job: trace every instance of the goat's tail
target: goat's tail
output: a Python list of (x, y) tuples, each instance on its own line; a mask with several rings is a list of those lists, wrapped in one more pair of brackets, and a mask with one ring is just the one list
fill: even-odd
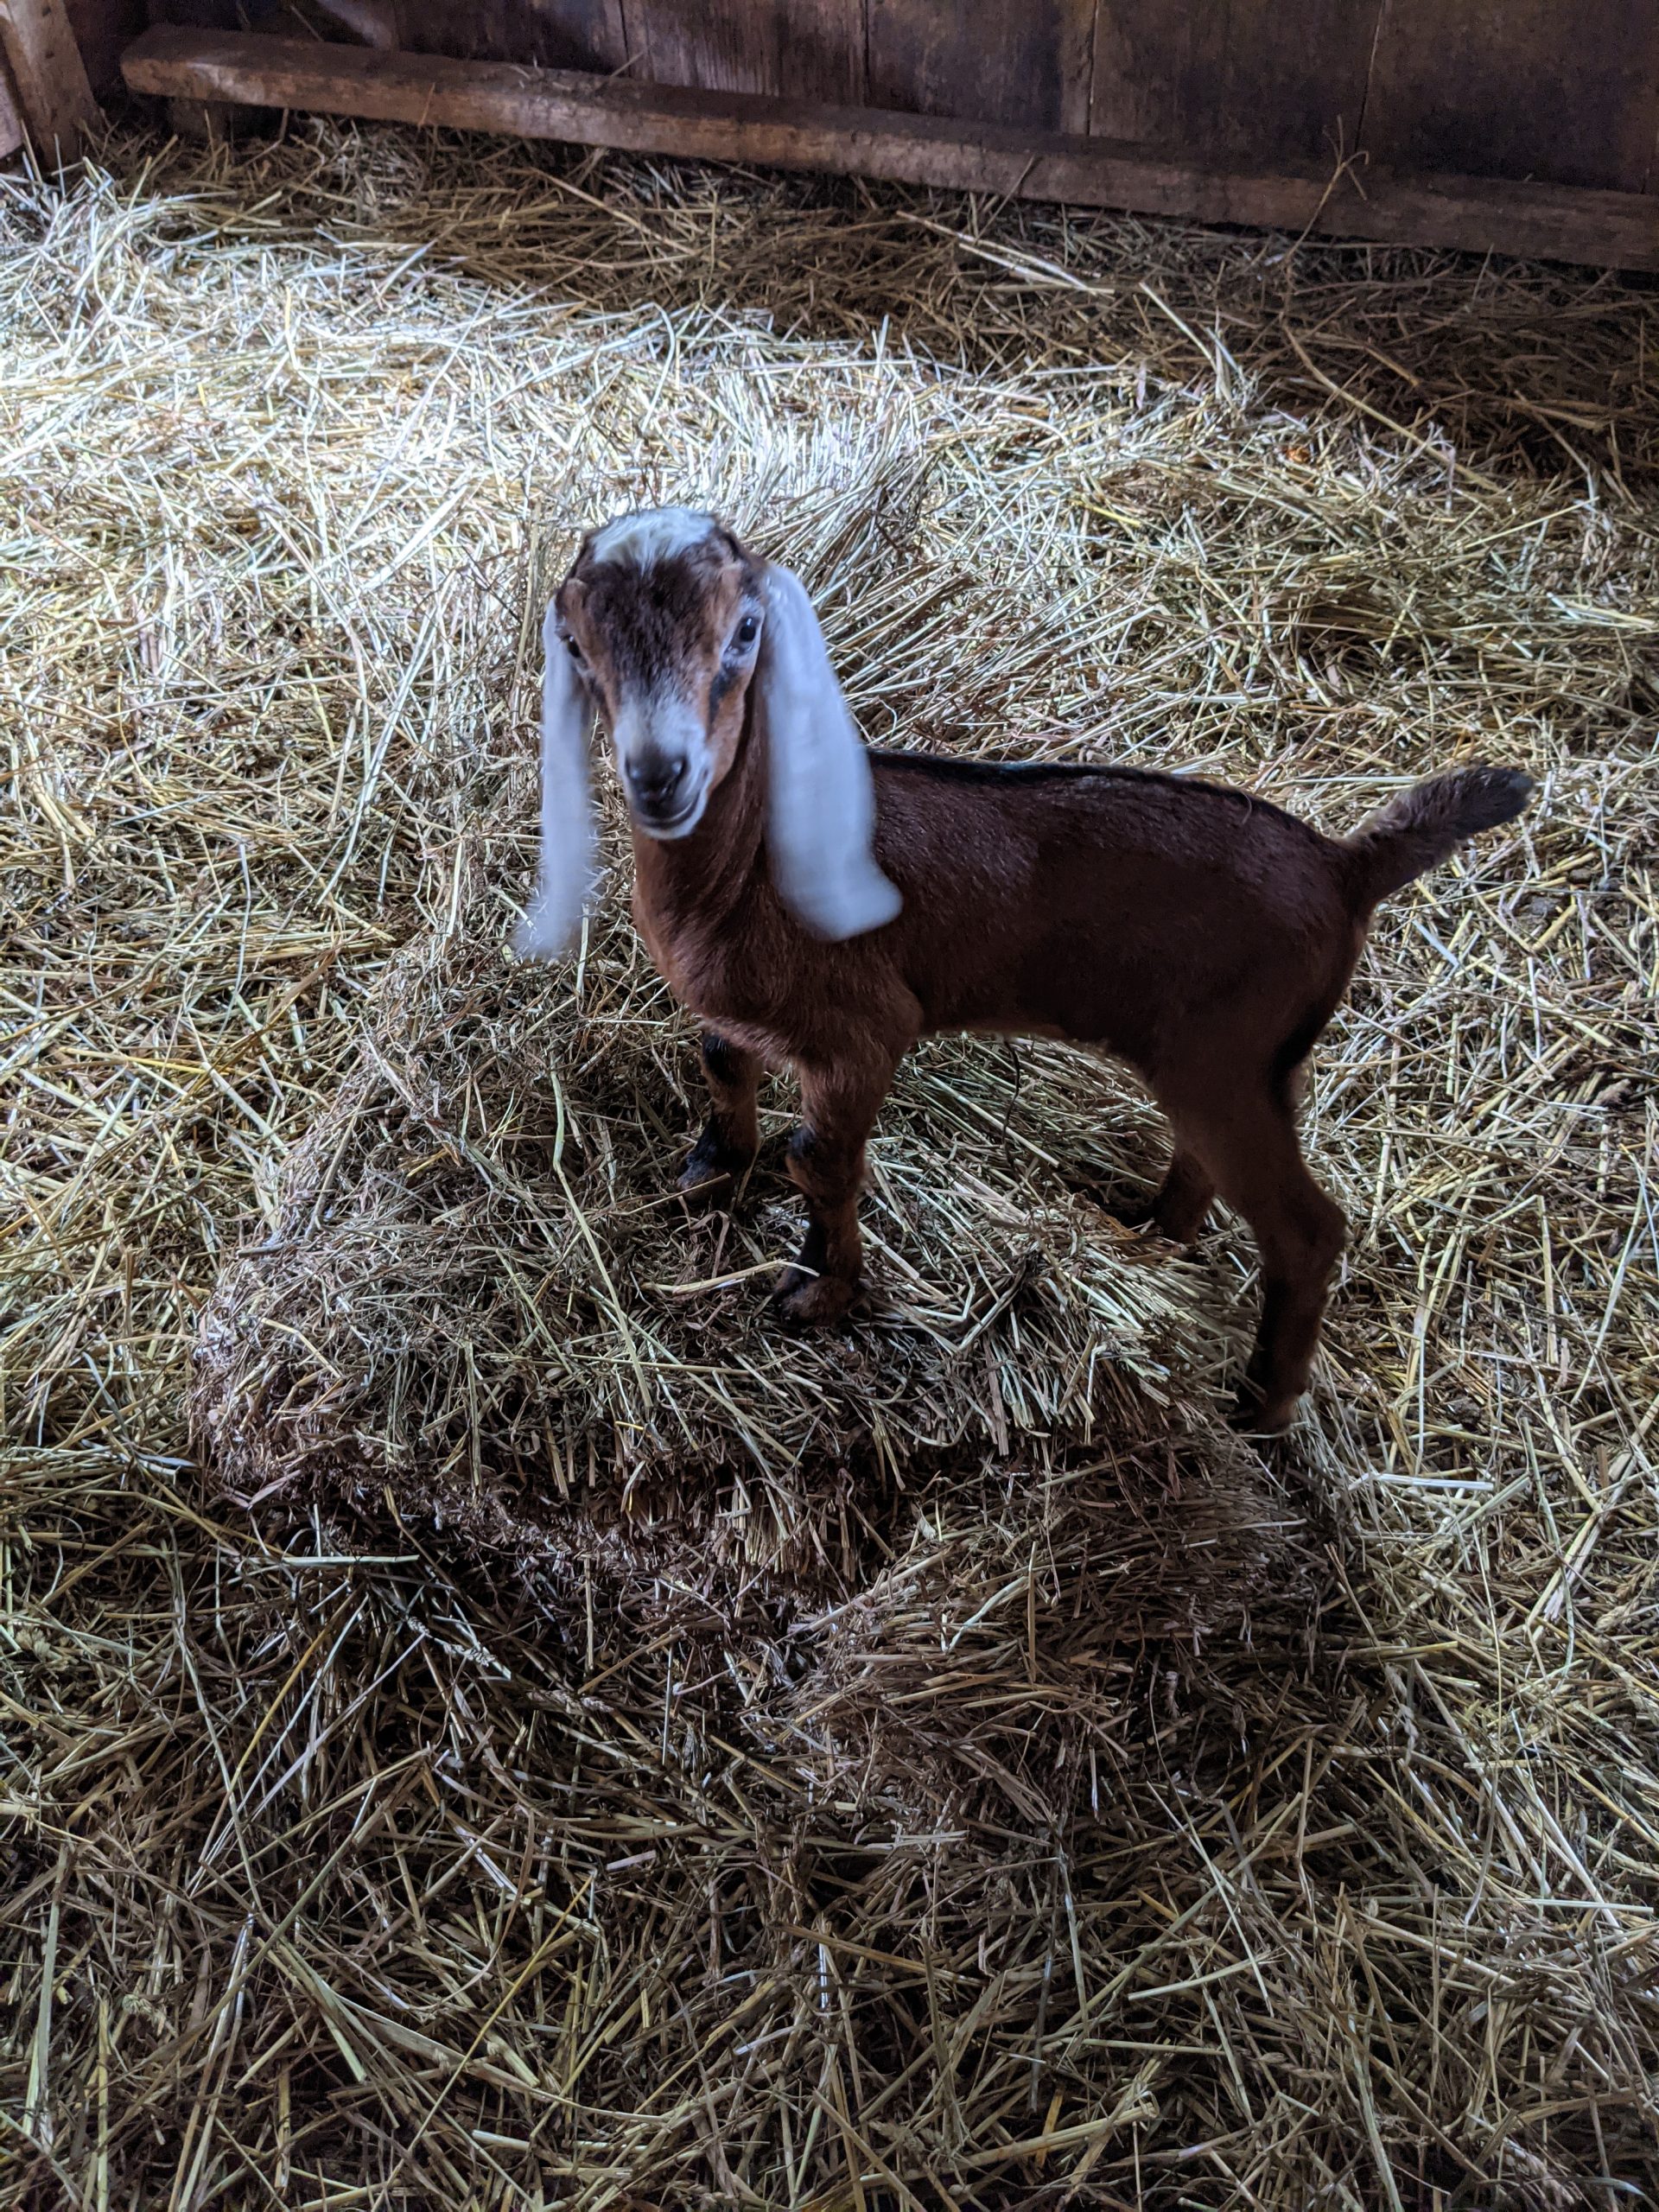
[(1458, 770), (1422, 781), (1391, 799), (1342, 843), (1350, 858), (1357, 903), (1365, 911), (1448, 857), (1459, 843), (1476, 834), (1512, 820), (1524, 810), (1535, 789), (1532, 779), (1520, 771), (1482, 766)]

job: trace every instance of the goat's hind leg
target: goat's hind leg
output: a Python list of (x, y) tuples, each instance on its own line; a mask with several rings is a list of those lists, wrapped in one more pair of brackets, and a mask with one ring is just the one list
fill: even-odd
[(725, 1199), (753, 1161), (758, 1147), (757, 1093), (763, 1066), (760, 1058), (709, 1030), (701, 1039), (702, 1064), (712, 1104), (709, 1117), (688, 1157), (677, 1186), (689, 1205), (696, 1206), (715, 1205)]
[(1255, 1236), (1262, 1261), (1262, 1307), (1255, 1343), (1235, 1403), (1235, 1425), (1256, 1433), (1275, 1433), (1289, 1425), (1310, 1374), (1332, 1276), (1346, 1237), (1344, 1216), (1308, 1173), (1300, 1150), (1288, 1085), (1243, 1085), (1225, 1102), (1182, 1114), (1192, 1141), (1224, 1198), (1246, 1219)]

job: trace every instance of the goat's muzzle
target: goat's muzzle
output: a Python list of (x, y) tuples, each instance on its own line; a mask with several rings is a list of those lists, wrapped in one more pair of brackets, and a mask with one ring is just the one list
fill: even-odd
[(668, 840), (686, 834), (701, 814), (704, 784), (683, 753), (654, 748), (642, 750), (626, 761), (624, 777), (631, 811), (639, 828), (652, 836)]

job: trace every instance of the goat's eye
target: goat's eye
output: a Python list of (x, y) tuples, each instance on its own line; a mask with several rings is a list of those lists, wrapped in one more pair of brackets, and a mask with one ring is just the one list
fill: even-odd
[(564, 640), (567, 650), (573, 660), (580, 664), (583, 658), (581, 648), (574, 637), (567, 637)]
[(734, 643), (741, 647), (747, 647), (753, 642), (758, 633), (760, 623), (754, 616), (746, 616), (739, 625), (734, 634)]

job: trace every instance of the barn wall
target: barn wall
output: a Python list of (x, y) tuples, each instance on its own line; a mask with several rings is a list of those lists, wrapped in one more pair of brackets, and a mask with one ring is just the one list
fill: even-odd
[[(1652, 190), (1659, 120), (1659, 0), (395, 0), (401, 44), (414, 51), (627, 73), (649, 80), (1093, 135), (1232, 162), (1325, 162), (1359, 149), (1391, 167), (1635, 190)], [(152, 0), (152, 20), (169, 19), (167, 0)]]
[[(747, 92), (1117, 142), (1128, 149), (1243, 171), (1319, 168), (1361, 150), (1380, 168), (1648, 194), (1659, 191), (1659, 0), (51, 0), (68, 11), (96, 93), (116, 89), (119, 53), (149, 23), (276, 32), (353, 42), (340, 15), (380, 18), (370, 42), (469, 60), (519, 61), (719, 92)], [(0, 156), (19, 132), (5, 89), (0, 86)]]
[(1366, 143), (1379, 161), (1421, 170), (1461, 168), (1494, 176), (1640, 191), (1653, 190), (1659, 125), (1659, 6), (1627, 0), (1387, 0), (1383, 36), (1379, 41), (1366, 117)]

